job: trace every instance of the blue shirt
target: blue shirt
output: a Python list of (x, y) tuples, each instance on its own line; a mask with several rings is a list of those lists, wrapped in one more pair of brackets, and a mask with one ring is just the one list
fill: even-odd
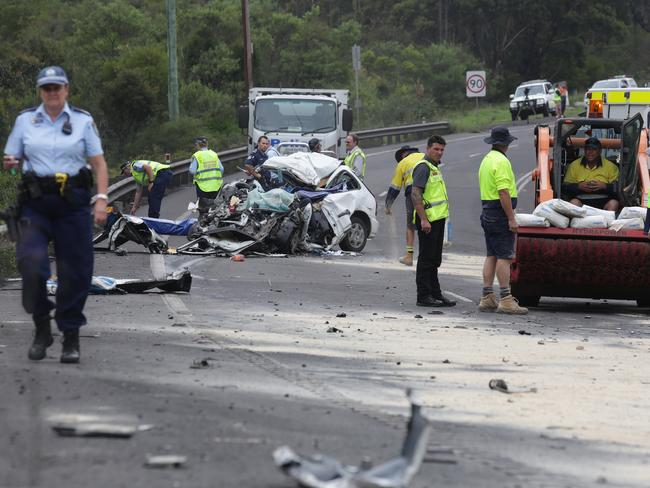
[[(189, 173), (193, 175), (197, 173), (196, 172), (198, 168), (198, 162), (194, 156), (192, 156), (191, 161), (191, 163), (189, 169)], [(225, 172), (222, 164), (220, 160), (219, 163), (219, 167), (221, 171), (222, 175)], [(206, 148), (199, 149), (202, 151), (206, 151), (208, 150), (207, 146)]]
[[(89, 113), (69, 106), (66, 102), (63, 110), (53, 122), (46, 112), (43, 104), (33, 110), (26, 110), (18, 116), (5, 146), (4, 153), (23, 160), (23, 172), (31, 171), (40, 176), (51, 176), (58, 172), (67, 173), (72, 176), (76, 175), (87, 163), (86, 158), (103, 154), (101, 143), (97, 130), (92, 117)], [(69, 122), (72, 131), (69, 135), (62, 132), (65, 122)]]
[(256, 168), (265, 162), (268, 157), (265, 153), (258, 149), (249, 155), (249, 157), (245, 160), (244, 164), (254, 166), (252, 167)]

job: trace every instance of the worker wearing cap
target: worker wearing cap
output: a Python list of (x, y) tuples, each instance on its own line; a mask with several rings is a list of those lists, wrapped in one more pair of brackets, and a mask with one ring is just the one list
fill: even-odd
[(595, 137), (590, 137), (585, 141), (584, 156), (575, 160), (568, 165), (562, 187), (564, 193), (569, 197), (572, 204), (579, 206), (584, 204), (612, 211), (617, 211), (619, 207), (619, 202), (617, 198), (619, 173), (618, 167), (608, 159), (601, 157), (601, 142)]
[(145, 187), (148, 189), (148, 217), (153, 218), (159, 218), (162, 201), (164, 197), (165, 191), (173, 176), (173, 173), (169, 165), (147, 160), (137, 160), (135, 161), (127, 161), (121, 165), (122, 174), (133, 177), (136, 183), (136, 191), (130, 213), (134, 215), (140, 205), (143, 191)]
[[(4, 149), (3, 165), (5, 169), (17, 168), (22, 161), (22, 178), (19, 192), (20, 222), (20, 230), (16, 247), (16, 258), (22, 278), (22, 302), (26, 311), (31, 314), (35, 325), (35, 336), (28, 353), (29, 360), (43, 360), (47, 349), (52, 343), (50, 310), (55, 310), (54, 318), (63, 338), (60, 362), (65, 363), (78, 363), (80, 358), (79, 328), (87, 323), (83, 311), (90, 288), (93, 269), (93, 258), (91, 204), (95, 223), (102, 224), (106, 219), (108, 176), (107, 167), (97, 129), (90, 113), (67, 104), (69, 88), (68, 76), (60, 66), (50, 66), (40, 71), (36, 82), (42, 102), (39, 106), (23, 110), (17, 118)], [(58, 284), (56, 295), (56, 305), (48, 299), (46, 283), (51, 274), (48, 248), (50, 242), (54, 243), (52, 249), (55, 255)], [(96, 177), (97, 193), (91, 199), (92, 176), (87, 168), (88, 160)]]
[(313, 138), (309, 140), (308, 145), (310, 152), (313, 152), (320, 153), (322, 149), (321, 143), (319, 139), (317, 138)]
[(348, 153), (344, 160), (344, 164), (350, 168), (354, 173), (362, 179), (365, 177), (366, 167), (366, 156), (365, 154), (358, 145), (359, 139), (355, 133), (349, 133), (346, 138), (345, 142)]
[(406, 251), (404, 256), (399, 259), (399, 263), (409, 266), (413, 266), (413, 261), (415, 226), (413, 221), (414, 209), (411, 197), (411, 189), (413, 180), (412, 175), (415, 165), (425, 157), (425, 153), (420, 153), (417, 148), (406, 145), (398, 149), (395, 154), (395, 159), (398, 163), (395, 168), (392, 180), (388, 189), (385, 202), (385, 212), (387, 216), (392, 214), (391, 207), (403, 187), (404, 189), (406, 213)]
[[(483, 267), (483, 288), (478, 310), (485, 312), (496, 312), (508, 314), (528, 314), (528, 309), (521, 307), (511, 293), (510, 286), (510, 266), (515, 254), (515, 240), (517, 225), (514, 210), (517, 204), (517, 193), (515, 176), (510, 162), (506, 155), (509, 145), (517, 138), (510, 134), (506, 127), (495, 127), (484, 141), (492, 147), (483, 159), (478, 172), (482, 210), (480, 221), (484, 232), (486, 247), (486, 257)], [(500, 287), (499, 301), (495, 295), (493, 289), (495, 275)]]
[(195, 145), (197, 150), (192, 156), (189, 169), (189, 173), (193, 175), (193, 180), (196, 190), (197, 198), (207, 198), (212, 199), (216, 198), (223, 184), (223, 175), (224, 169), (222, 164), (219, 159), (218, 155), (215, 151), (208, 149), (208, 141), (206, 136), (200, 136), (195, 139)]

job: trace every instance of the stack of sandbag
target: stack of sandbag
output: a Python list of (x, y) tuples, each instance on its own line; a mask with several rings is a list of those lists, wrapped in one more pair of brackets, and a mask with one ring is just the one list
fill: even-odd
[(570, 203), (559, 199), (552, 199), (538, 205), (533, 212), (533, 215), (546, 219), (552, 226), (560, 228), (568, 228), (571, 218), (578, 217), (584, 217), (586, 211), (581, 208)]
[(585, 212), (584, 217), (577, 217), (572, 219), (570, 225), (571, 228), (587, 229), (597, 229), (601, 228), (606, 229), (615, 218), (615, 212), (600, 209), (586, 205), (581, 207)]
[(515, 216), (516, 220), (518, 226), (527, 227), (550, 227), (550, 223), (546, 218), (537, 216), (532, 214), (521, 214), (517, 213)]

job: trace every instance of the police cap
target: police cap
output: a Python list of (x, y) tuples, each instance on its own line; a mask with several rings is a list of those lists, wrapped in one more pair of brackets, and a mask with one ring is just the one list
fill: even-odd
[(45, 68), (44, 68), (38, 73), (37, 80), (37, 87), (39, 87), (50, 84), (61, 85), (68, 85), (68, 80), (67, 76), (65, 72), (62, 67), (56, 66), (50, 66)]

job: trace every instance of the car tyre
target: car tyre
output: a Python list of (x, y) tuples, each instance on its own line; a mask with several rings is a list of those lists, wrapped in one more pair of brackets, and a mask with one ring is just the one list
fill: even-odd
[(636, 300), (637, 304), (638, 307), (643, 308), (650, 308), (650, 299), (646, 298), (641, 298), (643, 299), (638, 299)]
[(364, 221), (360, 217), (352, 215), (351, 220), (351, 228), (339, 244), (341, 249), (345, 251), (360, 252), (364, 249), (368, 239), (369, 231)]
[(540, 296), (516, 296), (517, 299), (519, 303), (519, 305), (526, 307), (535, 307), (539, 306)]

